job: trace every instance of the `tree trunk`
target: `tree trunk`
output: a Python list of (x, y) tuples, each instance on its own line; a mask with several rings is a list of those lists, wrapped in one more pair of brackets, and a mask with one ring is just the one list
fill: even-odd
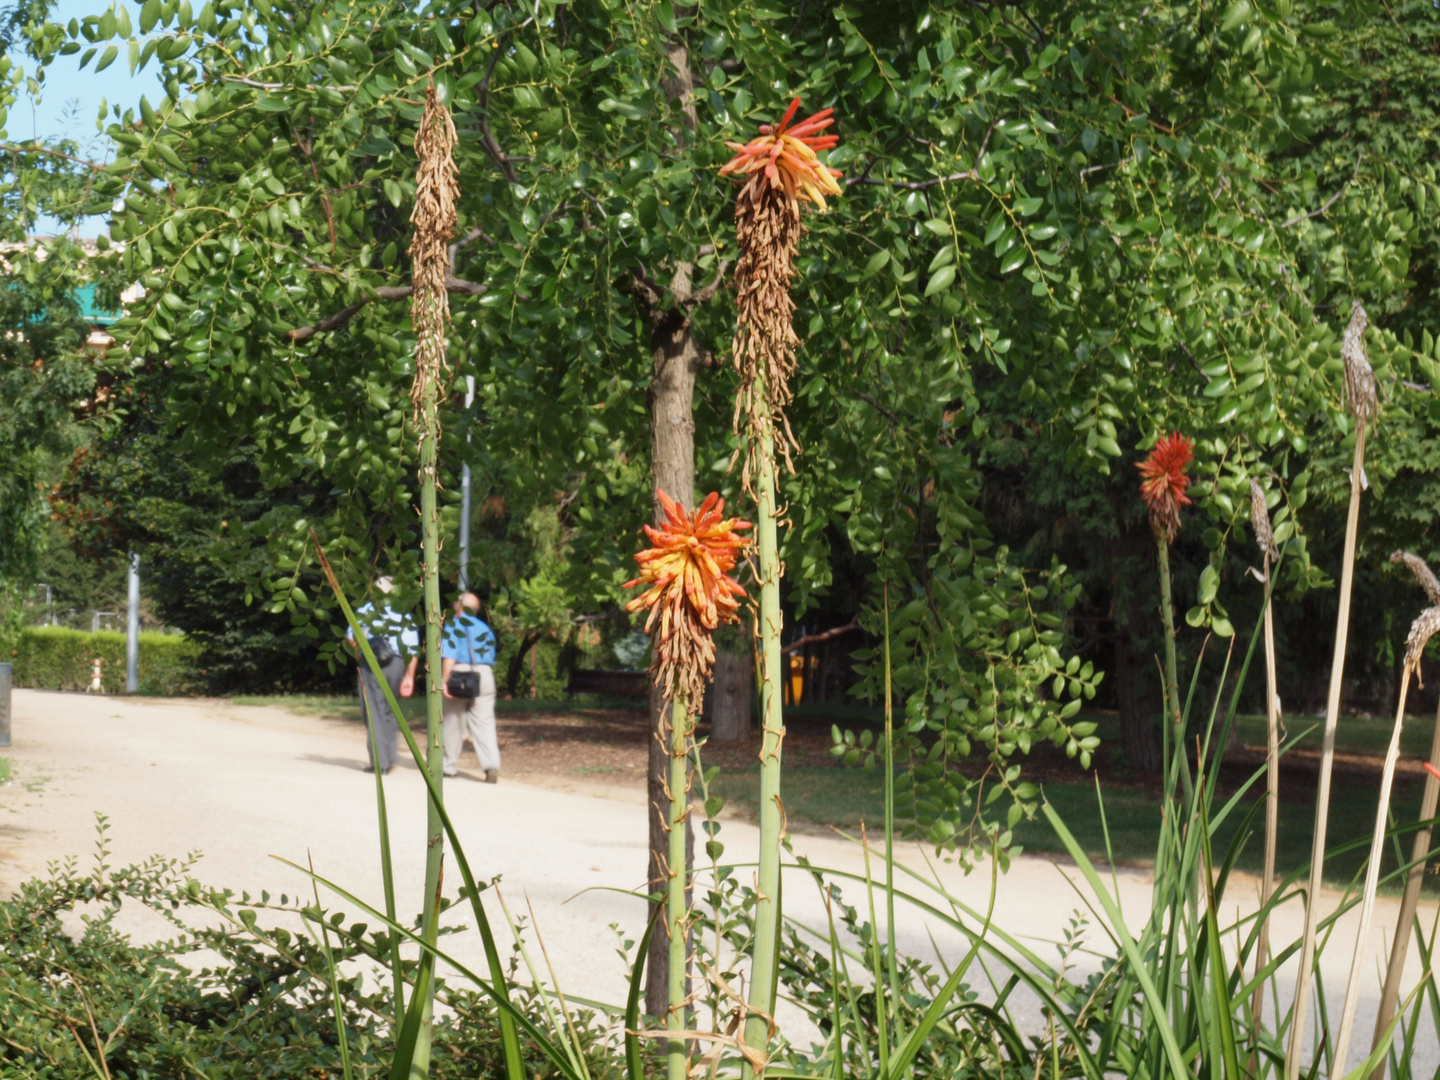
[(1159, 773), (1162, 766), (1158, 721), (1161, 711), (1159, 688), (1154, 676), (1152, 659), (1141, 650), (1136, 650), (1128, 627), (1122, 624), (1115, 639), (1115, 670), (1117, 702), (1124, 751), (1131, 767), (1141, 773)]
[(714, 682), (709, 699), (711, 706), (710, 714), (711, 740), (717, 743), (732, 743), (746, 741), (751, 734), (755, 684), (750, 655), (724, 652), (718, 652), (716, 658)]
[(516, 652), (511, 658), (507, 667), (506, 680), (506, 696), (513, 699), (517, 694), (519, 681), (525, 658), (530, 649), (534, 647), (538, 641), (539, 633), (525, 634)]

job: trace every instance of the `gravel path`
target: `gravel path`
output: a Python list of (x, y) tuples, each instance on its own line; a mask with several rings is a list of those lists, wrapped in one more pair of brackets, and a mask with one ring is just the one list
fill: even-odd
[[(309, 893), (308, 879), (270, 857), (313, 858), (317, 871), (379, 906), (381, 891), (372, 777), (360, 771), (366, 757), (358, 725), (219, 701), (103, 697), (16, 690), (10, 784), (0, 789), (0, 896), (64, 857), (91, 858), (97, 811), (110, 819), (111, 864), (203, 851), (196, 875), (207, 884), (251, 891)], [(498, 876), (513, 911), (529, 900), (564, 989), (573, 995), (622, 1002), (626, 983), (612, 923), (638, 938), (645, 905), (625, 892), (642, 885), (645, 855), (645, 811), (629, 785), (616, 784), (615, 799), (508, 781), (485, 786), (472, 766), (446, 785), (446, 800), (477, 876)], [(1048, 960), (1082, 899), (1071, 883), (1077, 872), (1047, 859), (1022, 855), (999, 881), (995, 922)], [(424, 788), (416, 766), (402, 751), (401, 763), (387, 780), (400, 912), (418, 911), (423, 872)], [(1368, 944), (1367, 999), (1361, 1002), (1356, 1043), (1367, 1042), (1378, 993), (1376, 965), (1383, 965), (1398, 903), (1382, 897)], [(962, 942), (954, 932), (901, 905), (897, 939), (903, 952), (932, 956), (931, 933), (948, 960), (962, 955)], [(856, 846), (836, 836), (799, 835), (793, 845), (816, 864), (864, 873)], [(1355, 935), (1352, 922), (1342, 923), (1322, 964), (1332, 1017), (1337, 1015)], [(807, 875), (787, 874), (786, 912), (810, 926), (824, 926), (824, 910)], [(991, 879), (984, 869), (968, 876), (947, 865), (937, 871), (946, 887), (967, 905), (984, 911)], [(1150, 881), (1142, 869), (1118, 872), (1121, 903), (1132, 928), (1138, 926), (1149, 904)], [(754, 826), (737, 818), (723, 827), (727, 861), (753, 860), (758, 840)], [(1277, 918), (1271, 940), (1288, 941), (1300, 933), (1300, 906), (1292, 902)], [(1416, 1062), (1416, 1074), (1433, 1072), (1440, 1061), (1435, 1032), (1427, 1028)], [(462, 962), (481, 960), (476, 934), (448, 939)], [(1098, 950), (1107, 944), (1093, 917), (1086, 939)], [(1257, 892), (1252, 880), (1232, 885), (1231, 900)], [(902, 855), (912, 867), (926, 869), (920, 853), (911, 848)], [(1427, 928), (1437, 913), (1428, 900), (1420, 913)], [(781, 1013), (782, 1026), (799, 1035), (795, 1017)], [(138, 915), (131, 928), (139, 935), (152, 931)], [(850, 888), (848, 902), (863, 904), (863, 890)], [(1412, 959), (1407, 986), (1419, 976), (1419, 959)], [(458, 872), (447, 877), (447, 893), (459, 887)], [(603, 793), (603, 777), (586, 787)]]

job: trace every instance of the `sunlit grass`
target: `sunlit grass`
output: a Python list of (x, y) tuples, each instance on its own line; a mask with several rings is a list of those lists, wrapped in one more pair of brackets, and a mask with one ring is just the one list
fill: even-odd
[[(785, 804), (789, 820), (823, 828), (858, 829), (863, 820), (872, 835), (883, 823), (882, 777), (878, 771), (821, 767), (790, 767), (785, 770)], [(1154, 860), (1159, 826), (1155, 793), (1135, 787), (1102, 787), (1110, 839), (1117, 863), (1144, 867)], [(1104, 860), (1106, 850), (1092, 782), (1045, 783), (1044, 794), (1066, 822), (1074, 837), (1093, 858)], [(1368, 837), (1376, 810), (1379, 784), (1337, 784), (1332, 794), (1328, 843), (1333, 847)], [(1313, 829), (1312, 801), (1308, 799), (1293, 813), (1281, 812), (1277, 866), (1281, 876), (1308, 861)], [(709, 787), (732, 807), (753, 814), (758, 769), (722, 770)], [(1039, 817), (1016, 825), (1015, 842), (1031, 853), (1060, 853), (1065, 849), (1048, 823)], [(1408, 780), (1397, 782), (1391, 805), (1398, 821), (1413, 821), (1418, 815), (1422, 783)], [(1327, 880), (1346, 885), (1360, 869), (1367, 852), (1359, 848), (1327, 860)], [(1259, 874), (1263, 857), (1263, 809), (1254, 824), (1255, 831), (1238, 860), (1239, 868)], [(1249, 803), (1219, 829), (1214, 843), (1220, 848), (1228, 846)], [(1263, 799), (1263, 783), (1254, 789), (1254, 799)], [(1394, 859), (1386, 859), (1385, 870), (1392, 869)]]

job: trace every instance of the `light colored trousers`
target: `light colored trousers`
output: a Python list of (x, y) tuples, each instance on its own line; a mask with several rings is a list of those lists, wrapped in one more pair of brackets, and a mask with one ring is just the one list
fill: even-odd
[(464, 741), (467, 737), (472, 740), (481, 770), (499, 770), (501, 765), (496, 733), (495, 708), (496, 690), (492, 666), (455, 663), (453, 671), (477, 671), (480, 676), (480, 693), (476, 698), (468, 700), (444, 698), (443, 729), (444, 750), (443, 759), (444, 771), (448, 774), (456, 770)]

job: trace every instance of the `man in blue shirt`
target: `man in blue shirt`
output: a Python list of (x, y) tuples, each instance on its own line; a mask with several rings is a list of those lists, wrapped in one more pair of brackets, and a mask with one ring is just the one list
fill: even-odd
[[(384, 678), (397, 697), (410, 697), (413, 693), (420, 646), (419, 635), (411, 619), (386, 605), (378, 608), (374, 603), (367, 603), (356, 610), (355, 614), (379, 662)], [(370, 764), (365, 771), (372, 772), (378, 767), (384, 774), (390, 772), (397, 758), (398, 724), (379, 684), (353, 639), (353, 633), (346, 636), (359, 660), (359, 685), (362, 704), (374, 729), (375, 743), (371, 746), (367, 727), (367, 748), (370, 752)], [(375, 584), (382, 594), (389, 594), (394, 586), (392, 577), (382, 575)]]
[[(486, 783), (498, 783), (500, 756), (496, 737), (494, 663), (496, 656), (496, 640), (493, 631), (478, 615), (480, 600), (473, 592), (464, 591), (454, 606), (454, 614), (442, 631), (441, 652), (442, 663), (441, 682), (445, 698), (443, 729), (444, 744), (443, 763), (445, 776), (457, 776), (460, 755), (466, 736), (472, 741)], [(478, 676), (478, 693), (473, 699), (452, 696), (450, 685), (451, 675), (459, 672), (475, 672)]]

